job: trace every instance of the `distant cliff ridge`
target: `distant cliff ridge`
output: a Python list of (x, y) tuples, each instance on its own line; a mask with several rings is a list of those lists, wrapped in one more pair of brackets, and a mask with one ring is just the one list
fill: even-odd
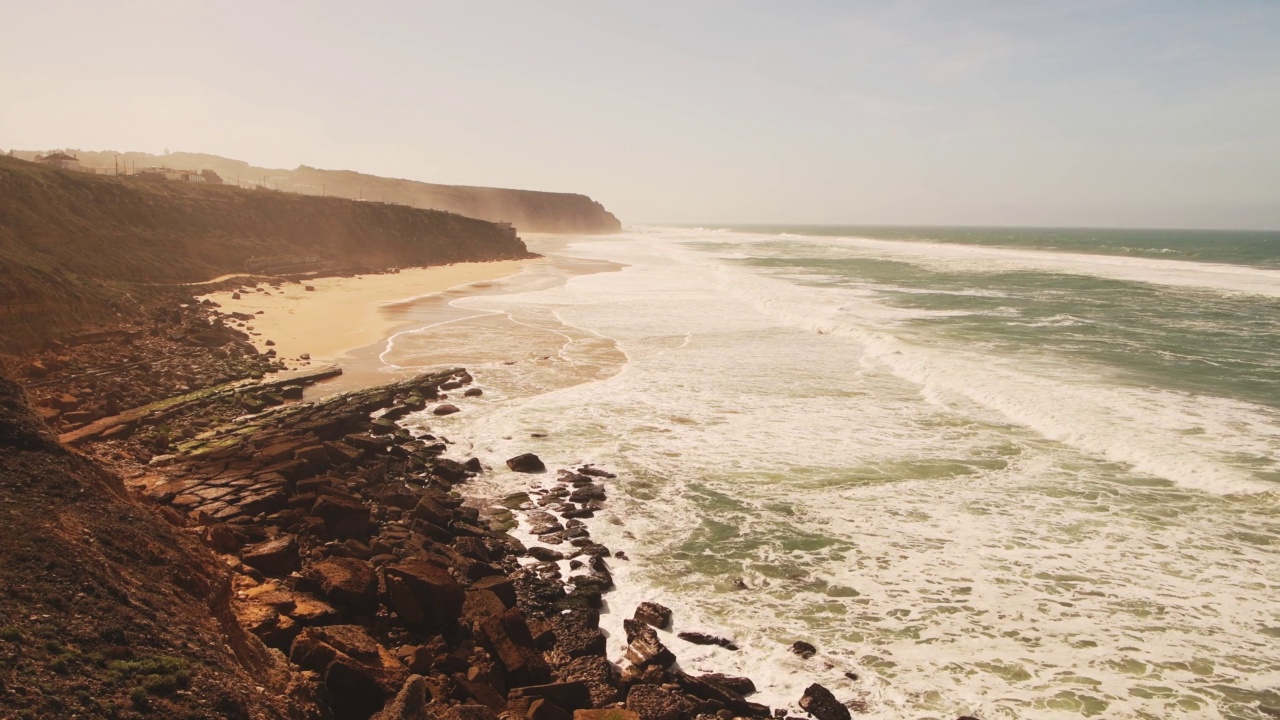
[[(383, 177), (345, 170), (324, 170), (304, 166), (291, 170), (255, 167), (246, 162), (207, 154), (176, 152), (164, 155), (132, 152), (125, 153), (86, 151), (72, 151), (83, 164), (114, 168), (118, 160), (122, 170), (161, 166), (180, 171), (213, 170), (228, 184), (265, 184), (271, 188), (289, 192), (386, 202), (445, 211), (494, 222), (510, 222), (523, 232), (569, 233), (611, 233), (621, 231), (620, 221), (599, 203), (580, 194), (497, 188), (446, 185)], [(38, 153), (18, 153), (28, 159)]]

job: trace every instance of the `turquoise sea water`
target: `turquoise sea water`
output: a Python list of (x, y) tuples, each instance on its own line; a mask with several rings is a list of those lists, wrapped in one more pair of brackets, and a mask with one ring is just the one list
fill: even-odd
[(1262, 267), (1280, 267), (1280, 231), (1156, 229), (1052, 228), (857, 226), (753, 226), (730, 226), (739, 232), (818, 237), (862, 237), (906, 241), (928, 241), (1010, 248), (1022, 248), (1046, 251), (1128, 256), (1146, 258), (1246, 265)]
[[(750, 674), (762, 688), (760, 700), (792, 710), (805, 684), (818, 680), (873, 718), (1273, 718), (1280, 712), (1280, 362), (1280, 234), (1117, 230), (745, 227), (737, 228), (635, 228), (614, 237), (537, 240), (548, 260), (482, 294), (452, 302), (475, 317), (400, 335), (383, 357), (400, 368), (464, 362), (485, 389), (484, 397), (454, 417), (423, 420), (495, 469), (517, 452), (536, 451), (552, 466), (588, 461), (618, 470), (607, 512), (590, 521), (592, 534), (632, 558), (614, 563), (619, 585), (603, 623), (619, 653), (620, 620), (639, 600), (656, 599), (676, 609), (676, 628), (732, 636), (744, 650), (696, 647), (665, 635), (686, 669)], [(480, 486), (497, 495), (530, 487), (529, 477), (494, 471)], [(786, 650), (796, 638), (814, 642), (821, 653), (806, 662)]]

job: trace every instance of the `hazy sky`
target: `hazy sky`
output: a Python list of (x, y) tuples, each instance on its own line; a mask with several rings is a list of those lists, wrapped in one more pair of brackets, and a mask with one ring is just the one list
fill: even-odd
[(619, 1), (533, 2), (95, 0), (83, 2), (0, 0), (0, 147), (204, 151), (272, 167), (318, 166), (440, 182), (585, 192), (605, 204), (625, 222), (760, 222), (1280, 227), (1280, 2), (1140, 0), (964, 2)]

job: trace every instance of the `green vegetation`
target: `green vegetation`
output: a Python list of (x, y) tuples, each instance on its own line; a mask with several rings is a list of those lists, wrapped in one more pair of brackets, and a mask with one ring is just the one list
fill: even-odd
[(132, 704), (137, 710), (142, 711), (149, 709), (150, 705), (150, 698), (147, 690), (142, 687), (136, 687), (129, 691), (129, 697)]
[(190, 681), (190, 673), (186, 660), (169, 656), (153, 655), (140, 657), (130, 660), (118, 660), (108, 663), (107, 668), (120, 681), (132, 680), (139, 684), (131, 692), (131, 699), (137, 704), (134, 696), (140, 689), (144, 694), (166, 695), (188, 686)]

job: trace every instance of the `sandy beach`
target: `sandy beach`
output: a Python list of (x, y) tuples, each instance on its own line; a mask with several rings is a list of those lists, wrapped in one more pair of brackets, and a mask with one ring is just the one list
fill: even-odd
[(499, 279), (517, 273), (529, 260), (513, 260), (482, 263), (466, 263), (405, 269), (397, 273), (313, 279), (302, 283), (286, 282), (277, 287), (264, 283), (242, 288), (237, 299), (231, 289), (201, 296), (219, 304), (223, 312), (256, 315), (238, 328), (249, 332), (253, 343), (262, 351), (275, 349), (279, 357), (291, 363), (298, 362), (301, 355), (309, 355), (311, 365), (342, 362), (351, 352), (371, 345), (388, 337), (404, 320), (389, 308), (395, 304), (469, 284)]

